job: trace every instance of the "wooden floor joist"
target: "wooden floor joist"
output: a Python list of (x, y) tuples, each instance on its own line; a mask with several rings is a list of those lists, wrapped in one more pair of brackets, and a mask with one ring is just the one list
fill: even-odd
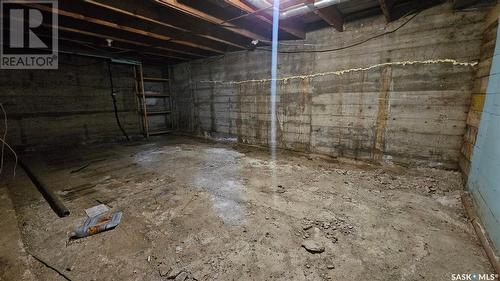
[(148, 44), (144, 43), (110, 36), (98, 33), (81, 30), (68, 27), (60, 26), (59, 25), (59, 30), (75, 33), (91, 36), (100, 38), (105, 39), (110, 39), (114, 41), (127, 43), (129, 44), (146, 47), (150, 47), (155, 49), (168, 51), (183, 54), (201, 58), (205, 57), (205, 56), (198, 54), (183, 51), (175, 49), (168, 48), (160, 46), (152, 46)]
[[(119, 24), (105, 20), (87, 16), (80, 14), (68, 11), (63, 10), (59, 8), (54, 10), (59, 15), (96, 24), (137, 34), (161, 40), (167, 41), (205, 50), (221, 54), (225, 52), (224, 51), (186, 41), (182, 40), (177, 40), (171, 37), (160, 34), (155, 33), (133, 27), (122, 25), (124, 24)], [(34, 4), (26, 4), (37, 9), (48, 12), (52, 12), (52, 10), (46, 6), (42, 5)]]
[[(256, 14), (257, 10), (251, 7), (242, 1), (240, 0), (225, 0), (225, 2), (247, 13), (251, 14), (255, 14), (254, 17), (258, 18), (263, 22), (268, 25), (272, 25), (272, 19), (267, 18), (264, 14), (257, 13)], [(280, 30), (291, 34), (299, 39), (305, 39), (305, 34), (304, 27), (286, 20), (280, 22)]]
[(219, 25), (233, 32), (246, 37), (252, 40), (258, 40), (262, 42), (270, 43), (271, 39), (247, 30), (239, 26), (235, 25), (231, 23), (224, 23), (225, 20), (215, 17), (209, 14), (199, 10), (195, 9), (176, 0), (154, 0), (159, 3), (178, 10), (189, 15), (196, 17), (203, 20), (214, 24)]
[(240, 49), (246, 49), (245, 45), (248, 45), (232, 34), (232, 32), (223, 30), (220, 28), (214, 28), (202, 25), (196, 25), (192, 22), (177, 18), (168, 22), (169, 16), (162, 17), (158, 9), (148, 9), (145, 7), (152, 4), (148, 3), (142, 3), (141, 7), (133, 7), (133, 4), (132, 0), (124, 0), (117, 2), (113, 0), (84, 0), (84, 2), (93, 6), (117, 13), (127, 16), (133, 17), (142, 21), (173, 29), (188, 34), (194, 34), (204, 38), (222, 43)]

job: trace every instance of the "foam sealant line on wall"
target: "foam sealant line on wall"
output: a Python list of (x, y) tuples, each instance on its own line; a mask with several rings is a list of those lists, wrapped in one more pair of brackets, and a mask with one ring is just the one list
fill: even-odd
[[(458, 66), (471, 67), (478, 65), (478, 61), (468, 62), (461, 62), (454, 59), (431, 59), (427, 60), (404, 61), (394, 62), (390, 62), (377, 64), (365, 67), (354, 68), (341, 70), (317, 73), (303, 75), (299, 75), (291, 76), (280, 78), (275, 79), (277, 81), (282, 81), (286, 83), (290, 80), (295, 79), (305, 79), (333, 75), (341, 76), (342, 75), (354, 72), (368, 71), (374, 69), (386, 66), (395, 66), (399, 65), (404, 66), (408, 65), (429, 64), (450, 64)], [(208, 80), (202, 80), (198, 82), (200, 83), (227, 84), (234, 85), (248, 83), (259, 83), (269, 82), (274, 80), (270, 78), (264, 79), (256, 79), (236, 81)]]

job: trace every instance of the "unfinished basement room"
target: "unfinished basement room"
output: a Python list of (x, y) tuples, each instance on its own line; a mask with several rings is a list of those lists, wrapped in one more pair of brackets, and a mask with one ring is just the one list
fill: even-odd
[(260, 280), (495, 281), (500, 280), (500, 51), (500, 3), (494, 0), (37, 0), (0, 0), (0, 281), (167, 280), (181, 281), (228, 280)]

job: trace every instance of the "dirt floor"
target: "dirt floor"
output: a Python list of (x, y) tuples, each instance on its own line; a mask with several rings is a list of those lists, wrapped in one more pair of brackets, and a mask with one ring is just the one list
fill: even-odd
[[(30, 153), (28, 159), (36, 172), (63, 200), (72, 213), (68, 218), (58, 218), (19, 168), (14, 179), (4, 176), (15, 211), (20, 235), (9, 238), (21, 248), (12, 252), (28, 256), (15, 260), (4, 254), (8, 243), (2, 242), (0, 280), (8, 280), (13, 271), (24, 273), (16, 280), (31, 280), (31, 273), (39, 280), (64, 280), (61, 276), (31, 257), (35, 255), (65, 273), (73, 280), (165, 280), (170, 277), (180, 280), (451, 280), (451, 273), (493, 273), (491, 268), (466, 218), (459, 197), (464, 185), (458, 172), (429, 169), (411, 169), (395, 166), (378, 166), (365, 163), (279, 151), (276, 165), (272, 165), (267, 150), (231, 144), (219, 144), (181, 137), (168, 137), (145, 142), (64, 149), (47, 153)], [(113, 210), (123, 211), (122, 222), (116, 229), (78, 240), (68, 240), (70, 233), (86, 219), (84, 209), (104, 202)], [(0, 223), (1, 231), (17, 232)], [(323, 252), (311, 254), (304, 246)]]

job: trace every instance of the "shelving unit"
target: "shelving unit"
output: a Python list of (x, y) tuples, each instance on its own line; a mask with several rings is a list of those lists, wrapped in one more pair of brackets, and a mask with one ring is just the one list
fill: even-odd
[[(147, 138), (153, 135), (165, 134), (174, 131), (173, 116), (173, 105), (171, 91), (169, 73), (166, 78), (164, 77), (156, 77), (144, 76), (142, 63), (135, 67), (137, 111), (139, 116), (143, 134)], [(156, 128), (150, 124), (150, 121), (154, 115), (156, 119), (159, 116), (164, 116), (165, 128)], [(146, 89), (148, 83), (161, 83), (163, 91), (151, 93), (147, 92)], [(155, 106), (158, 102), (162, 107)], [(156, 101), (161, 100), (161, 103)]]

